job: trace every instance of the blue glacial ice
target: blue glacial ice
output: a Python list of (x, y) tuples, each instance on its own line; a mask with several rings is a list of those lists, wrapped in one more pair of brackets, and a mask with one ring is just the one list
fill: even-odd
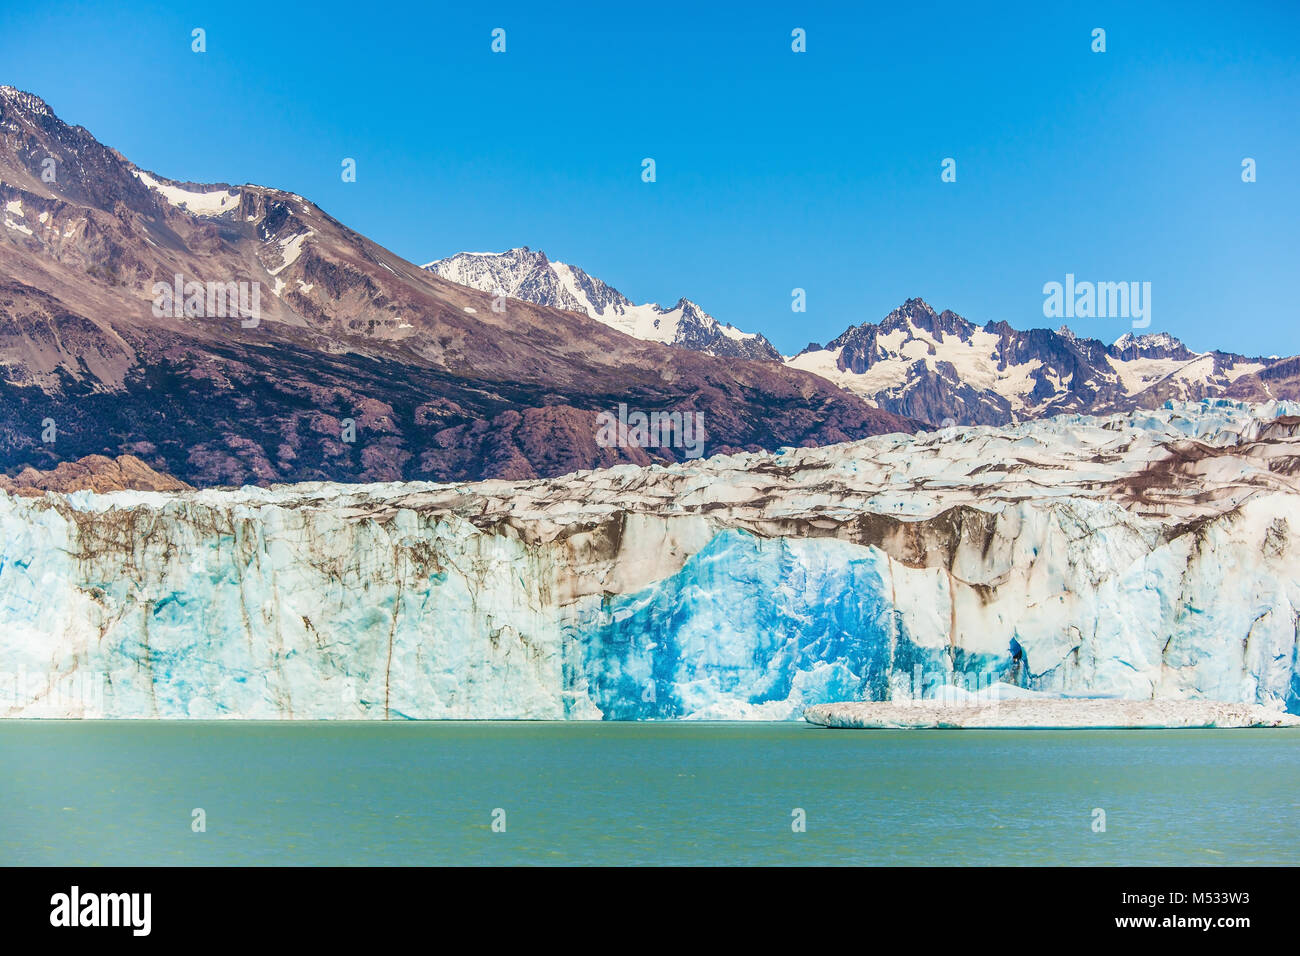
[[(624, 468), (515, 485), (304, 485), (285, 488), (0, 497), (0, 714), (7, 716), (316, 719), (796, 719), (810, 703), (951, 696), (950, 684), (975, 692), (996, 684), (1054, 694), (1232, 701), (1300, 711), (1296, 650), (1300, 600), (1300, 500), (1287, 464), (1300, 459), (1299, 429), (1242, 405), (1209, 403), (1140, 413), (1114, 422), (1083, 418), (919, 437), (889, 436), (831, 448), (730, 456), (666, 468)], [(1172, 448), (1180, 471), (1150, 475)]]

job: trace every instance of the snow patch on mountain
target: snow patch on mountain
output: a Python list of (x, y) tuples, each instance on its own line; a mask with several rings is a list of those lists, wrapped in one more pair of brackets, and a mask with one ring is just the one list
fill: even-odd
[(297, 261), (302, 254), (304, 243), (315, 234), (311, 229), (306, 230), (277, 240), (282, 258), (279, 266), (267, 269), (269, 275), (276, 276)]
[(214, 190), (195, 190), (157, 179), (142, 170), (132, 169), (133, 173), (141, 182), (164, 198), (171, 205), (197, 216), (212, 218), (227, 215), (239, 208), (241, 195), (238, 190), (220, 187)]

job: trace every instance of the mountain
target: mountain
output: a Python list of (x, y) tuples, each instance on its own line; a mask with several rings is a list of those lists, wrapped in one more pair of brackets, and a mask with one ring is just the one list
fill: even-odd
[(834, 446), (726, 456), (671, 465), (581, 472), (556, 479), (468, 484), (306, 485), (218, 490), (0, 497), (0, 659), (6, 672), (32, 675), (0, 708), (4, 717), (257, 718), (797, 719), (806, 706), (834, 701), (911, 699), (1006, 684), (1030, 691), (1142, 701), (1222, 701), (1300, 712), (1296, 619), (1300, 591), (1300, 405), (1247, 405), (1216, 400), (1106, 418), (1067, 416), (1010, 426), (882, 436)]
[(504, 313), (493, 311), (493, 296), (451, 283), (396, 256), (293, 192), (255, 185), (201, 184), (167, 178), (137, 166), (78, 126), (68, 126), (38, 96), (0, 86), (0, 468), (11, 474), (28, 465), (43, 472), (89, 455), (134, 455), (150, 467), (196, 486), (315, 480), (360, 481), (545, 477), (602, 465), (677, 461), (685, 449), (601, 444), (599, 416), (625, 403), (631, 410), (703, 416), (705, 454), (831, 443), (915, 426), (815, 376), (772, 362), (746, 362), (640, 340), (573, 311), (510, 299)]
[(1251, 401), (1300, 398), (1300, 358), (1251, 358), (1223, 351), (1193, 352), (1168, 333), (1125, 334), (1111, 345), (1074, 335), (1068, 328), (1019, 331), (1004, 322), (990, 322), (981, 327), (948, 310), (938, 313), (920, 298), (912, 298), (878, 322), (851, 327), (825, 346), (813, 344), (786, 362), (790, 367), (811, 371), (869, 399), (880, 408), (933, 424), (945, 423), (998, 425), (1065, 413), (1099, 414), (1155, 408), (1167, 401), (1223, 397)]
[(655, 304), (635, 305), (619, 291), (577, 267), (548, 259), (545, 253), (522, 247), (499, 253), (461, 253), (426, 264), (424, 268), (447, 280), (478, 290), (561, 309), (581, 312), (635, 338), (672, 345), (718, 356), (781, 361), (780, 352), (761, 334), (741, 332), (729, 325), (723, 325), (691, 301), (682, 297), (670, 310)]
[(92, 455), (74, 462), (63, 462), (51, 470), (42, 472), (27, 466), (12, 478), (0, 474), (0, 490), (19, 496), (38, 497), (49, 491), (64, 493), (85, 490), (103, 494), (118, 491), (172, 491), (189, 490), (190, 486), (168, 475), (159, 473), (134, 456), (121, 455), (114, 459)]
[[(1003, 424), (1065, 413), (1099, 414), (1157, 407), (1167, 401), (1222, 397), (1253, 401), (1300, 398), (1300, 358), (1252, 358), (1225, 351), (1194, 352), (1168, 333), (1125, 334), (1111, 345), (1077, 336), (1067, 328), (1018, 331), (1005, 322), (991, 322), (981, 327), (948, 310), (938, 313), (922, 299), (912, 298), (878, 322), (852, 327), (824, 347), (813, 344), (785, 362), (788, 367), (817, 374), (887, 411), (928, 424)], [(720, 355), (783, 360), (768, 340), (721, 325), (685, 298), (668, 311), (656, 305), (634, 305), (618, 291), (576, 267), (549, 260), (545, 253), (522, 247), (499, 253), (460, 253), (424, 266), (443, 278), (474, 289), (587, 314), (636, 337)]]

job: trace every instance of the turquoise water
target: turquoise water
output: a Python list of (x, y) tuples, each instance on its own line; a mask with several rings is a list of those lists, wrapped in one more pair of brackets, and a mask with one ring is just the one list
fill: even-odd
[[(277, 723), (0, 721), (0, 864), (1133, 864), (1300, 864), (1300, 732), (1292, 730), (1208, 731), (832, 731), (804, 724), (670, 723)], [(806, 811), (807, 832), (791, 832), (795, 807)], [(206, 832), (192, 832), (192, 809), (206, 812)], [(1106, 811), (1106, 833), (1093, 832), (1093, 808)], [(505, 811), (505, 832), (493, 832), (493, 810)]]

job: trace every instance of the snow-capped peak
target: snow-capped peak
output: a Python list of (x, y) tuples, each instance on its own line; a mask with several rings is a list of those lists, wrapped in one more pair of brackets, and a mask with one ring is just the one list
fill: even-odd
[(780, 355), (763, 336), (723, 325), (692, 301), (683, 297), (669, 309), (655, 303), (635, 304), (622, 293), (578, 267), (547, 258), (546, 253), (523, 246), (500, 253), (461, 253), (426, 264), (423, 268), (447, 280), (479, 290), (585, 314), (633, 337), (720, 355), (780, 361)]
[(35, 95), (7, 85), (0, 85), (0, 97), (23, 111), (34, 115), (47, 116), (52, 116), (53, 113), (46, 102)]
[(1148, 333), (1136, 336), (1130, 332), (1126, 332), (1114, 342), (1113, 349), (1122, 350), (1133, 348), (1143, 351), (1147, 350), (1164, 349), (1172, 350), (1185, 348), (1184, 344), (1178, 339), (1166, 332)]
[(925, 301), (912, 297), (880, 321), (851, 327), (823, 348), (813, 345), (785, 363), (819, 375), (867, 398), (885, 410), (935, 424), (949, 418), (961, 424), (1000, 424), (1066, 412), (1124, 409), (1155, 401), (1223, 394), (1231, 389), (1250, 389), (1248, 377), (1264, 369), (1264, 362), (1226, 353), (1196, 353), (1167, 332), (1136, 335), (1127, 332), (1110, 347), (1095, 339), (1080, 339), (1070, 329), (1017, 331), (1005, 322), (990, 322), (980, 327), (947, 310), (937, 314)]

